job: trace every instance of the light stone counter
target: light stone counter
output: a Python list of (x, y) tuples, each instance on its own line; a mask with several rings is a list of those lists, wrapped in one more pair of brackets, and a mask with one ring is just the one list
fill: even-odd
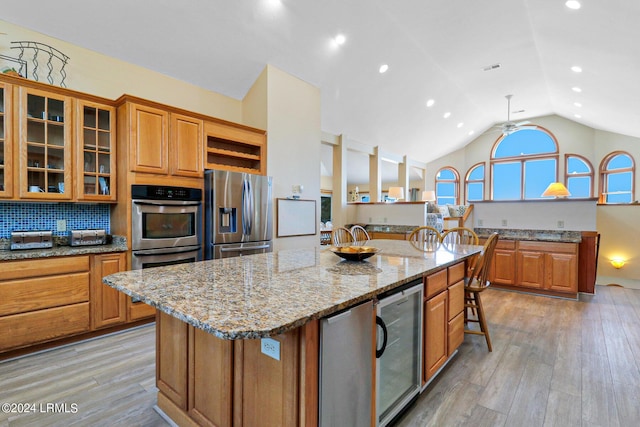
[(301, 326), (310, 321), (330, 314), (422, 277), (423, 273), (438, 270), (458, 262), (481, 250), (481, 246), (460, 246), (456, 251), (440, 248), (434, 252), (423, 252), (416, 249), (407, 241), (385, 240), (372, 240), (366, 245), (380, 248), (381, 252), (362, 262), (344, 261), (325, 247), (279, 251), (271, 253), (161, 267), (117, 273), (103, 278), (104, 283), (183, 321), (223, 339), (246, 339), (273, 336)]
[(54, 236), (54, 244), (52, 248), (20, 250), (9, 250), (9, 239), (0, 239), (0, 261), (35, 259), (52, 257), (71, 256), (119, 252), (127, 251), (127, 245), (126, 238), (122, 236), (113, 236), (112, 243), (104, 245), (82, 246), (68, 246), (68, 239)]

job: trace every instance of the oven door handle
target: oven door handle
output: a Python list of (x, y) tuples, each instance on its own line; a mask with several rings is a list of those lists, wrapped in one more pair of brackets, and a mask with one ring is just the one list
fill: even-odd
[(175, 206), (200, 206), (200, 202), (177, 201), (170, 201), (172, 200), (158, 202), (150, 201), (144, 201), (134, 200), (133, 203), (138, 205), (157, 206), (168, 206), (166, 205)]
[(164, 249), (161, 250), (159, 249), (143, 250), (133, 251), (132, 254), (137, 257), (167, 255), (177, 254), (198, 251), (201, 249), (201, 246), (189, 246), (191, 247)]
[(230, 252), (243, 251), (247, 251), (259, 249), (266, 249), (270, 247), (270, 245), (266, 244), (267, 245), (252, 246), (248, 247), (244, 247), (224, 248), (220, 248), (220, 252)]

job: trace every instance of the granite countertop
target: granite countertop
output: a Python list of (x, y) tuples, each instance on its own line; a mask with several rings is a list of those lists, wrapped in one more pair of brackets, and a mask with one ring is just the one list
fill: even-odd
[(104, 283), (222, 339), (251, 339), (276, 335), (303, 325), (310, 321), (336, 312), (416, 279), (422, 278), (423, 273), (440, 269), (464, 259), (481, 250), (481, 246), (460, 246), (454, 251), (440, 247), (436, 252), (423, 252), (416, 249), (407, 241), (371, 240), (366, 245), (378, 247), (382, 251), (363, 262), (344, 261), (324, 247), (289, 250), (231, 258), (168, 266), (117, 273), (103, 278)]
[(512, 240), (542, 241), (555, 242), (580, 243), (582, 239), (582, 235), (580, 231), (558, 230), (539, 230), (517, 229), (503, 229), (481, 228), (475, 228), (474, 230), (480, 238), (485, 238), (496, 231), (499, 234), (501, 239)]
[(389, 233), (410, 233), (419, 226), (411, 225), (399, 225), (377, 224), (368, 224), (363, 227), (368, 231), (374, 232)]
[(65, 237), (54, 236), (54, 243), (52, 248), (20, 250), (9, 250), (10, 243), (8, 239), (0, 239), (0, 261), (14, 260), (33, 259), (52, 257), (69, 256), (104, 253), (121, 252), (127, 251), (127, 244), (125, 236), (113, 236), (112, 243), (104, 245), (88, 246), (76, 246), (72, 247), (68, 245), (68, 239)]

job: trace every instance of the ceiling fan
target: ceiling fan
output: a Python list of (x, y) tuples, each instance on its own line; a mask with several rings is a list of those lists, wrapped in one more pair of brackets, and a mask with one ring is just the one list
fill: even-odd
[(510, 102), (513, 95), (505, 95), (508, 104), (507, 109), (507, 121), (500, 125), (496, 126), (496, 127), (500, 128), (501, 132), (505, 136), (509, 135), (516, 131), (520, 130), (520, 127), (530, 123), (529, 121), (524, 121), (516, 123), (510, 120)]

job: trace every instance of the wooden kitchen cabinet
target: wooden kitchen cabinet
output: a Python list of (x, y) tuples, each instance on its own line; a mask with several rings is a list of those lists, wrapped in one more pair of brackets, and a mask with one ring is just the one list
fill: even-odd
[(446, 361), (448, 356), (447, 346), (448, 330), (448, 317), (447, 313), (448, 295), (446, 290), (428, 299), (424, 303), (424, 331), (423, 342), (424, 350), (423, 373), (423, 383), (431, 378)]
[(74, 257), (60, 257), (31, 260), (8, 261), (2, 263), (3, 274), (0, 283), (0, 299), (3, 303), (0, 307), (0, 352), (3, 352), (86, 332), (90, 330), (90, 314), (89, 291), (90, 269), (89, 256), (78, 256)]
[(166, 175), (169, 171), (168, 162), (169, 130), (169, 113), (162, 109), (134, 103), (127, 103), (128, 113), (129, 139), (129, 163), (131, 171)]
[(514, 285), (516, 282), (516, 242), (507, 240), (499, 240), (495, 249), (493, 258), (491, 262), (491, 269), (489, 273), (489, 279), (492, 284)]
[(73, 102), (71, 97), (48, 91), (27, 87), (20, 87), (18, 93), (18, 109), (19, 113), (18, 128), (19, 153), (17, 157), (17, 162), (19, 170), (19, 178), (18, 185), (20, 198), (32, 199), (63, 200), (71, 200), (73, 195), (72, 160), (72, 121)]
[(460, 262), (447, 268), (424, 277), (425, 289), (424, 293), (423, 322), (423, 385), (436, 374), (455, 352), (464, 339), (464, 280), (466, 269), (466, 262)]
[(126, 102), (122, 108), (127, 109), (126, 117), (128, 129), (125, 136), (130, 139), (126, 145), (129, 152), (129, 168), (130, 172), (147, 173), (166, 176), (178, 176), (199, 178), (203, 176), (202, 148), (203, 130), (203, 121), (183, 114), (171, 112), (159, 105), (155, 106), (133, 102)]
[(187, 407), (188, 356), (187, 350), (188, 336), (188, 324), (174, 317), (158, 311), (156, 319), (156, 335), (157, 347), (164, 350), (156, 355), (156, 385), (161, 393), (178, 407), (185, 411)]
[[(158, 311), (156, 319), (156, 334), (158, 350), (156, 372), (159, 406), (178, 424), (190, 425), (194, 422), (202, 426), (265, 425), (298, 426), (297, 410), (290, 410), (299, 406), (300, 378), (300, 331), (295, 330), (272, 338), (280, 342), (280, 361), (262, 354), (260, 339), (231, 341), (220, 339), (211, 334), (187, 324), (178, 319)], [(310, 386), (317, 387), (317, 381)]]
[(203, 121), (182, 114), (170, 113), (170, 120), (169, 160), (169, 174), (197, 178), (203, 176)]
[(76, 192), (78, 200), (105, 202), (116, 202), (116, 135), (115, 108), (107, 105), (82, 100), (78, 100), (76, 104), (76, 163), (75, 167), (76, 173)]
[(373, 239), (380, 239), (401, 240), (406, 240), (408, 234), (404, 233), (398, 233), (376, 232), (369, 232), (370, 238)]
[(229, 123), (205, 122), (205, 168), (210, 169), (218, 169), (266, 175), (266, 135), (265, 131)]
[(125, 253), (93, 255), (91, 265), (91, 293), (92, 329), (97, 329), (120, 324), (127, 322), (127, 314), (126, 295), (119, 291), (102, 283), (102, 277), (122, 271), (126, 269)]
[(9, 198), (13, 196), (13, 113), (12, 100), (13, 86), (6, 83), (0, 82), (0, 198)]
[(578, 247), (577, 243), (568, 243), (521, 241), (518, 246), (517, 271), (517, 282), (519, 286), (547, 291), (576, 294), (578, 289), (577, 283)]

